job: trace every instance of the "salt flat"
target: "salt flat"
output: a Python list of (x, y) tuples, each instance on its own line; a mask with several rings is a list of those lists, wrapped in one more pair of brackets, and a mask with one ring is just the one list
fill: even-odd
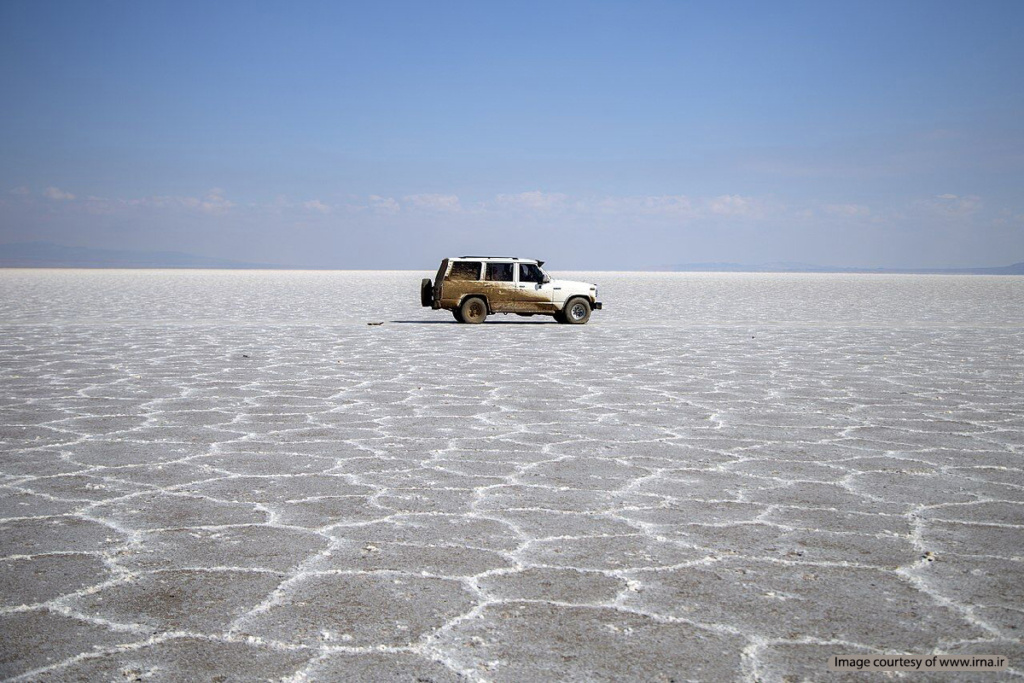
[(576, 273), (563, 275), (599, 282), (605, 307), (584, 328), (501, 315), (481, 326), (456, 325), (449, 314), (418, 307), (419, 272), (134, 271), (0, 270), (0, 556), (0, 676), (36, 680), (150, 680), (289, 678), (293, 680), (793, 680), (826, 678), (828, 655), (874, 653), (996, 653), (1010, 658), (1013, 677), (1024, 670), (1024, 277)]

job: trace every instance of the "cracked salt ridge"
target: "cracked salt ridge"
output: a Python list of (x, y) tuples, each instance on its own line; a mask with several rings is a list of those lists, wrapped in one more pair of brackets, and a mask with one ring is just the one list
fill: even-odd
[[(350, 294), (372, 283), (397, 319), (431, 319), (406, 293), (403, 274), (41, 272), (0, 271), (4, 290), (0, 412), (0, 618), (17, 637), (0, 657), (0, 676), (53, 679), (215, 675), (290, 677), (294, 680), (413, 677), (512, 680), (541, 675), (599, 679), (674, 676), (779, 680), (788, 676), (819, 677), (829, 653), (886, 652), (1021, 652), (1024, 416), (1018, 394), (1024, 375), (1024, 279), (594, 274), (612, 309), (579, 331), (553, 326), (356, 326), (378, 304)], [(651, 325), (659, 309), (679, 314)]]

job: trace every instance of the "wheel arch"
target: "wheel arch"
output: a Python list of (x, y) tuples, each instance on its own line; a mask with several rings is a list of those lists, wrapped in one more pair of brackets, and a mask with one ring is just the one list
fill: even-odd
[(495, 313), (492, 309), (489, 301), (486, 295), (474, 293), (468, 293), (459, 298), (456, 308), (461, 308), (465, 301), (472, 298), (478, 298), (483, 300), (489, 315)]
[(595, 299), (588, 294), (574, 294), (569, 296), (563, 301), (560, 309), (558, 309), (563, 311), (567, 309), (569, 305), (573, 300), (578, 298), (586, 300), (591, 306), (595, 303)]

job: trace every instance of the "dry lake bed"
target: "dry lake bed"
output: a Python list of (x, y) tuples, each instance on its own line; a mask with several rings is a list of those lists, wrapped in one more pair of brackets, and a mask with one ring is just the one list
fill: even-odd
[(1008, 657), (1007, 672), (941, 676), (1003, 679), (1024, 673), (1024, 278), (968, 276), (555, 273), (598, 282), (605, 305), (584, 328), (500, 315), (479, 326), (456, 325), (448, 313), (418, 307), (418, 272), (125, 271), (5, 270), (0, 282), (0, 677), (30, 680), (494, 680), (823, 680), (829, 655), (980, 653)]

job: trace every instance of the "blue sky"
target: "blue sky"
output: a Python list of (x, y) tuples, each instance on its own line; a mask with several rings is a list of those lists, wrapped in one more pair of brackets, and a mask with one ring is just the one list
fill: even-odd
[(79, 246), (183, 251), (210, 256), (315, 267), (431, 269), (443, 254), (513, 253), (544, 258), (555, 268), (647, 268), (676, 263), (789, 261), (844, 266), (927, 267), (1007, 264), (1024, 258), (1024, 2), (324, 2), (5, 2), (0, 3), (0, 242), (43, 240)]

